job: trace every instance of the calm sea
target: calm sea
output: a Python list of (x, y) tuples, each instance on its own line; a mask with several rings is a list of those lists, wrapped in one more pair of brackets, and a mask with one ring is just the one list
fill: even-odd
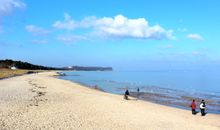
[[(180, 70), (176, 71), (80, 71), (64, 72), (67, 76), (61, 76), (60, 79), (70, 80), (84, 85), (89, 87), (97, 85), (98, 87), (107, 92), (117, 94), (123, 94), (127, 87), (130, 91), (136, 91), (139, 87), (141, 92), (145, 92), (155, 94), (161, 94), (166, 96), (173, 97), (172, 99), (177, 100), (177, 99), (182, 100), (183, 97), (192, 97), (198, 98), (209, 99), (214, 101), (214, 105), (215, 107), (213, 111), (216, 113), (219, 113), (220, 108), (216, 108), (216, 104), (220, 106), (220, 71), (207, 71), (189, 70), (187, 71)], [(160, 99), (163, 100), (165, 99)]]

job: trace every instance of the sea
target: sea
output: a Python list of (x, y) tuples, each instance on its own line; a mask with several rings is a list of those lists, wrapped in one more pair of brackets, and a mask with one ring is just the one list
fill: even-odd
[(137, 95), (137, 87), (140, 91), (137, 99), (143, 100), (179, 108), (190, 110), (189, 106), (192, 99), (196, 99), (198, 107), (200, 102), (203, 98), (206, 102), (207, 106), (207, 113), (215, 113), (220, 114), (220, 71), (210, 70), (211, 71), (203, 70), (174, 70), (170, 71), (166, 70), (162, 70), (158, 71), (64, 71), (65, 76), (60, 76), (59, 78), (72, 81), (83, 85), (92, 88), (97, 87), (101, 90), (110, 93), (116, 94), (123, 95), (127, 88), (134, 96)]

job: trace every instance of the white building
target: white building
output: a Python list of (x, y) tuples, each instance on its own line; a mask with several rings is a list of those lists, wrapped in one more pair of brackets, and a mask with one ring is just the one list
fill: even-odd
[(10, 67), (11, 70), (15, 70), (18, 69), (14, 66)]

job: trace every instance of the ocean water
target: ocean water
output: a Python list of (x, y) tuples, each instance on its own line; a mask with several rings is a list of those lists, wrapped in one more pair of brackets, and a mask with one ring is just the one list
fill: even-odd
[[(97, 86), (101, 89), (107, 92), (117, 94), (123, 94), (126, 88), (127, 88), (131, 91), (135, 92), (139, 87), (141, 92), (151, 94), (158, 94), (161, 96), (155, 97), (161, 101), (167, 100), (165, 101), (169, 101), (171, 105), (178, 107), (182, 107), (185, 105), (178, 105), (181, 101), (186, 103), (193, 98), (204, 99), (210, 100), (210, 106), (209, 108), (210, 112), (220, 113), (220, 71), (214, 71), (192, 70), (186, 70), (188, 71), (180, 70), (176, 71), (69, 71), (63, 72), (67, 75), (59, 77), (62, 79), (68, 80), (82, 84), (89, 87), (93, 86)], [(162, 98), (167, 97), (169, 98)]]

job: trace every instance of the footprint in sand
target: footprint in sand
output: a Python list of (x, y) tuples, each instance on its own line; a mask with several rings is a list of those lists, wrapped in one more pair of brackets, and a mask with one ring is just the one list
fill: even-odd
[(31, 106), (39, 106), (39, 102), (47, 101), (49, 99), (45, 99), (42, 97), (46, 95), (46, 92), (41, 91), (39, 90), (44, 89), (47, 87), (40, 86), (37, 84), (32, 82), (34, 81), (30, 80), (29, 83), (32, 87), (33, 86), (34, 87), (29, 90), (32, 92), (37, 94), (34, 96), (33, 97), (30, 101), (32, 102), (28, 105), (28, 107)]

